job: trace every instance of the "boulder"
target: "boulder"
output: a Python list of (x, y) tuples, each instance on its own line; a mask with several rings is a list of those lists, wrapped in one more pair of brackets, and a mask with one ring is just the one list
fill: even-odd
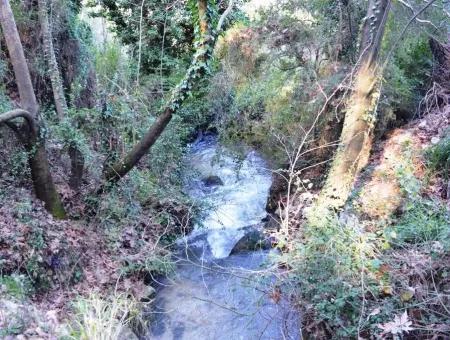
[(236, 254), (242, 252), (260, 250), (267, 250), (271, 248), (271, 244), (270, 240), (266, 238), (262, 231), (251, 227), (247, 227), (248, 230), (240, 240), (236, 243), (231, 252), (231, 254)]
[(224, 184), (220, 177), (219, 177), (215, 175), (212, 175), (202, 179), (203, 184), (208, 187), (220, 186), (224, 185)]

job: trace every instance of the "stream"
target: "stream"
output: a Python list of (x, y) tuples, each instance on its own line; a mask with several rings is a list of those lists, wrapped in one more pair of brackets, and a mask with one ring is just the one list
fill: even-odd
[(150, 330), (146, 339), (197, 340), (224, 339), (228, 340), (275, 339), (299, 339), (299, 315), (276, 283), (276, 269), (267, 274), (268, 258), (273, 251), (266, 244), (254, 250), (263, 226), (262, 220), (266, 217), (265, 207), (271, 183), (271, 174), (265, 161), (254, 150), (248, 150), (241, 160), (219, 144), (215, 135), (205, 135), (191, 145), (187, 157), (186, 190), (192, 199), (201, 202), (206, 208), (191, 234), (178, 240), (177, 266), (175, 275), (158, 282)]

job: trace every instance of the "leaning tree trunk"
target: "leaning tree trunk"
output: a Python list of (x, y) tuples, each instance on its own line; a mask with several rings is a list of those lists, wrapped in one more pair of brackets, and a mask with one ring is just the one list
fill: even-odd
[(44, 141), (39, 130), (38, 117), (38, 112), (39, 108), (37, 103), (23, 49), (16, 25), (14, 17), (8, 0), (0, 0), (0, 22), (13, 68), (19, 93), (22, 109), (28, 112), (34, 124), (27, 123), (21, 126), (20, 131), (21, 139), (28, 153), (28, 157), (34, 189), (37, 197), (44, 202), (46, 209), (56, 218), (65, 218), (65, 211), (58, 194), (51, 175)]
[(318, 201), (318, 206), (329, 209), (339, 209), (345, 204), (353, 187), (356, 176), (367, 163), (370, 153), (373, 136), (373, 130), (376, 119), (376, 105), (379, 93), (377, 89), (379, 82), (378, 56), (390, 7), (390, 0), (370, 0), (367, 16), (363, 27), (360, 48), (360, 57), (351, 95), (348, 102), (339, 146), (325, 184)]
[(163, 110), (161, 114), (140, 141), (139, 143), (134, 146), (130, 152), (117, 162), (104, 170), (104, 176), (107, 183), (115, 183), (128, 173), (150, 149), (165, 129), (172, 118), (173, 114), (177, 111), (195, 84), (207, 71), (207, 65), (211, 57), (217, 35), (221, 28), (224, 16), (228, 14), (233, 2), (230, 1), (228, 8), (219, 20), (219, 24), (214, 35), (211, 25), (210, 11), (208, 9), (208, 0), (197, 0), (198, 20), (198, 26), (199, 34), (196, 51), (190, 66), (184, 78), (175, 89), (170, 100)]
[[(57, 114), (60, 121), (67, 117), (68, 113), (68, 107), (64, 92), (64, 88), (55, 53), (53, 42), (53, 37), (48, 17), (47, 0), (38, 0), (38, 8), (39, 18), (43, 39), (44, 52), (48, 63), (53, 95)], [(69, 146), (69, 156), (71, 160), (71, 172), (69, 182), (70, 187), (75, 190), (78, 190), (80, 186), (84, 168), (84, 159), (83, 155), (76, 145), (72, 141)]]

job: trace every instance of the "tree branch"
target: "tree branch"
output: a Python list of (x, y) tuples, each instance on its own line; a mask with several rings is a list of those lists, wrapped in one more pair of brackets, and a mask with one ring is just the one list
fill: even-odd
[(233, 1), (235, 0), (230, 0), (228, 6), (219, 19), (216, 29), (217, 34), (219, 34), (222, 28), (224, 22), (227, 16), (228, 16), (232, 9), (234, 4)]
[(16, 110), (9, 111), (0, 115), (0, 124), (5, 123), (6, 123), (10, 120), (17, 118), (24, 118), (26, 121), (32, 133), (35, 134), (37, 130), (36, 128), (36, 124), (34, 120), (32, 115), (27, 111), (22, 109), (14, 109)]

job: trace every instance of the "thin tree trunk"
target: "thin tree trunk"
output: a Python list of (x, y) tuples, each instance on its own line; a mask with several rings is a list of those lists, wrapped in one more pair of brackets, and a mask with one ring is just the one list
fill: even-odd
[(45, 56), (48, 63), (51, 82), (56, 111), (60, 120), (64, 119), (68, 113), (68, 107), (64, 93), (64, 90), (58, 65), (53, 44), (53, 39), (48, 17), (47, 0), (38, 0), (38, 10), (39, 18), (43, 39), (43, 43)]
[[(208, 0), (198, 0), (199, 36), (198, 45), (190, 66), (186, 73), (185, 77), (175, 89), (172, 95), (172, 98), (163, 110), (161, 114), (140, 141), (134, 146), (130, 152), (117, 162), (104, 170), (104, 175), (106, 182), (115, 183), (128, 173), (150, 149), (157, 140), (172, 118), (173, 115), (181, 105), (190, 91), (196, 83), (207, 71), (207, 64), (211, 57), (214, 45), (217, 35), (213, 35), (211, 27), (211, 22), (207, 8), (208, 4)], [(228, 15), (229, 11), (225, 11), (224, 15)], [(223, 22), (222, 17), (218, 22)]]
[(21, 105), (24, 110), (28, 111), (34, 121), (35, 131), (31, 128), (29, 124), (22, 125), (23, 132), (28, 138), (24, 141), (24, 145), (28, 152), (28, 159), (30, 167), (34, 189), (37, 197), (44, 202), (46, 209), (56, 218), (65, 218), (65, 211), (58, 194), (51, 175), (44, 141), (40, 136), (38, 121), (38, 106), (32, 84), (31, 79), (13, 14), (8, 0), (0, 0), (0, 22), (13, 68), (20, 97)]
[[(49, 22), (47, 0), (38, 0), (38, 7), (39, 19), (43, 37), (44, 52), (48, 63), (54, 101), (59, 120), (63, 120), (68, 114), (68, 107), (64, 92), (64, 88), (55, 53), (53, 42), (53, 36)], [(69, 145), (69, 156), (71, 160), (71, 172), (69, 182), (70, 187), (75, 190), (78, 190), (81, 184), (84, 167), (84, 159), (83, 155), (76, 145)]]
[(379, 93), (377, 86), (379, 82), (378, 57), (385, 26), (390, 7), (390, 0), (370, 0), (367, 16), (362, 31), (360, 61), (356, 74), (352, 92), (347, 106), (341, 137), (341, 144), (337, 151), (324, 188), (321, 193), (318, 203), (319, 207), (338, 209), (344, 205), (347, 200), (354, 185), (355, 178), (363, 167), (367, 164), (371, 148), (373, 136), (372, 132), (376, 119), (376, 105)]

